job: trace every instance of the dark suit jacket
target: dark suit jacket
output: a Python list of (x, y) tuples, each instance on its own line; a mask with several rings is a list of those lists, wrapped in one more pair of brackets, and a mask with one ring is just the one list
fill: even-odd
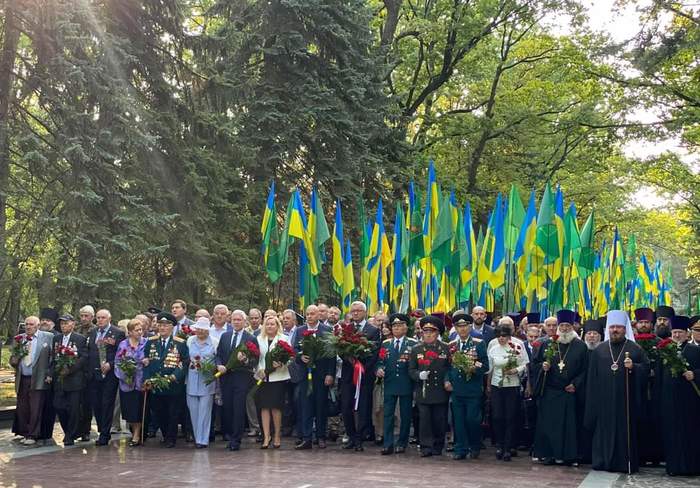
[[(105, 342), (106, 361), (109, 363), (111, 368), (106, 377), (114, 377), (114, 360), (119, 343), (126, 338), (125, 333), (115, 325), (111, 324), (104, 338)], [(93, 379), (99, 381), (103, 379), (100, 368), (99, 348), (96, 342), (99, 329), (97, 328), (91, 332), (88, 341), (88, 377), (91, 381)]]
[[(378, 328), (366, 322), (363, 328), (362, 333), (375, 348), (371, 356), (364, 358), (360, 361), (363, 365), (365, 369), (363, 376), (362, 383), (363, 387), (370, 383), (374, 385), (376, 364), (378, 359), (378, 354), (381, 343), (381, 334)], [(342, 366), (341, 383), (352, 383), (354, 365), (348, 360), (344, 358)]]
[[(309, 329), (308, 325), (303, 325), (296, 328), (292, 341), (292, 346), (298, 353), (293, 365), (290, 365), (290, 374), (293, 379), (298, 378), (298, 382), (306, 379), (306, 366), (301, 359), (301, 353), (302, 349), (301, 344), (303, 338), (304, 332)], [(312, 374), (314, 379), (319, 378), (322, 382), (326, 375), (335, 377), (336, 369), (336, 358), (324, 358), (316, 361)], [(317, 326), (318, 334), (324, 335), (327, 334), (333, 334), (333, 328), (327, 325), (320, 324)]]
[(495, 338), (495, 333), (494, 328), (486, 324), (484, 324), (480, 336), (478, 332), (472, 329), (470, 335), (475, 338), (481, 338), (484, 342), (487, 347), (491, 340)]
[[(253, 373), (257, 365), (257, 360), (251, 360), (244, 369), (229, 372), (221, 376), (219, 380), (222, 389), (231, 388), (235, 386), (246, 385), (252, 382)], [(226, 365), (232, 352), (231, 343), (235, 331), (231, 330), (223, 334), (220, 339), (217, 347), (216, 360), (216, 365)], [(242, 335), (238, 345), (248, 342), (253, 342), (257, 347), (257, 339), (247, 331), (241, 330)]]
[(77, 360), (59, 382), (59, 372), (56, 367), (56, 352), (63, 341), (63, 334), (54, 336), (53, 345), (52, 365), (51, 365), (54, 388), (58, 390), (69, 391), (78, 391), (83, 389), (85, 385), (85, 369), (88, 359), (87, 339), (79, 333), (72, 332), (69, 339), (68, 346), (74, 348), (77, 353)]

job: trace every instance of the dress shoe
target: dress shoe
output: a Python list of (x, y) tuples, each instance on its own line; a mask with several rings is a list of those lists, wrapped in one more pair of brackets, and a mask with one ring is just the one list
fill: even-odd
[(499, 449), (497, 449), (495, 453), (496, 459), (500, 459), (499, 460), (503, 458), (503, 450)]
[(380, 446), (383, 444), (383, 437), (381, 436), (376, 436), (375, 441), (374, 440), (375, 445)]
[(191, 434), (187, 434), (185, 438), (185, 439), (187, 443), (191, 443), (194, 442), (194, 439), (192, 435)]
[(467, 458), (466, 454), (453, 454), (452, 459), (455, 460), (463, 460)]
[(554, 465), (555, 463), (554, 459), (552, 458), (545, 458), (542, 460), (542, 464), (547, 465)]
[(174, 448), (176, 444), (175, 443), (174, 441), (167, 441), (165, 444), (165, 448)]
[(203, 449), (207, 447), (207, 445), (199, 444), (195, 444), (195, 448), (198, 449)]
[(80, 440), (82, 442), (89, 442), (90, 440), (90, 436), (88, 435), (84, 435), (86, 436), (82, 436)]
[(312, 449), (312, 445), (311, 441), (303, 441), (298, 444), (295, 447), (296, 450), (308, 450)]
[(235, 451), (239, 451), (240, 449), (240, 445), (231, 443), (229, 443), (228, 446), (228, 450), (233, 452)]
[(319, 439), (318, 442), (318, 446), (320, 449), (324, 449), (327, 447), (326, 440), (324, 439)]
[(390, 455), (394, 453), (394, 448), (392, 447), (386, 447), (381, 450), (381, 455)]
[(397, 454), (401, 454), (405, 453), (406, 448), (402, 446), (398, 446), (400, 447), (396, 447), (394, 451)]
[(502, 459), (503, 461), (510, 462), (511, 460), (511, 454), (508, 452), (507, 452), (503, 455)]
[(342, 449), (346, 450), (350, 450), (355, 448), (355, 444), (352, 442), (348, 442), (348, 443), (343, 445), (342, 448)]
[(421, 451), (420, 457), (430, 457), (433, 455), (432, 452), (432, 451), (426, 449)]

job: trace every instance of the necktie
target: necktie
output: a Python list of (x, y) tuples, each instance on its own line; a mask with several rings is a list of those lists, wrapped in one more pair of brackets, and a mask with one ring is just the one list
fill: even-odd
[(394, 344), (394, 348), (397, 353), (400, 351), (400, 341), (399, 339), (395, 339)]
[(463, 341), (462, 344), (461, 350), (464, 351), (468, 350), (467, 349), (467, 342)]
[(165, 346), (166, 342), (164, 338), (161, 338), (161, 350), (164, 350), (165, 348)]
[(238, 346), (237, 345), (238, 336), (239, 332), (237, 331), (235, 331), (233, 337), (231, 345), (231, 348), (233, 349)]
[(69, 337), (64, 335), (62, 339), (62, 344), (64, 347), (68, 345)]

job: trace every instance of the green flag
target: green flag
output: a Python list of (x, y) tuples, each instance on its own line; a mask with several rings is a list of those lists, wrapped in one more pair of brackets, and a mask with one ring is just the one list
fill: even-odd
[(633, 233), (632, 235), (631, 233), (628, 243), (626, 258), (624, 266), (624, 278), (626, 282), (634, 281), (637, 279), (638, 267), (637, 262), (636, 239)]
[(553, 263), (559, 256), (559, 249), (558, 234), (554, 216), (555, 212), (554, 197), (549, 183), (547, 183), (542, 199), (539, 213), (537, 221), (536, 244), (541, 250), (545, 257), (545, 263)]
[(277, 221), (276, 210), (273, 205), (271, 215), (267, 222), (265, 232), (264, 243), (267, 255), (266, 264), (266, 271), (272, 283), (275, 283), (281, 277), (283, 265), (282, 260), (287, 258), (281, 253), (286, 252), (286, 246), (281, 245)]
[(517, 244), (521, 228), (525, 218), (525, 209), (519, 194), (514, 184), (512, 185), (508, 201), (508, 209), (505, 221), (505, 230), (504, 234), (505, 240), (505, 248), (509, 251), (514, 252)]
[(451, 255), (451, 244), (453, 235), (453, 231), (451, 209), (449, 198), (444, 194), (440, 203), (440, 207), (436, 222), (436, 229), (433, 230), (434, 236), (431, 247), (431, 254), (433, 265), (438, 274), (449, 264)]
[(594, 247), (594, 213), (592, 210), (581, 232), (580, 237), (581, 249), (578, 260), (579, 273), (584, 280), (594, 273), (596, 254)]

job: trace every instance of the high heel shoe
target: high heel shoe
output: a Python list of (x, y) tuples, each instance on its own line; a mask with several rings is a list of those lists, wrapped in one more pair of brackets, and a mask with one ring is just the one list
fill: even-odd
[(271, 439), (268, 438), (261, 444), (260, 449), (268, 449), (269, 445), (270, 445)]
[(281, 446), (281, 440), (280, 443), (273, 443), (272, 445), (273, 449), (279, 449)]

